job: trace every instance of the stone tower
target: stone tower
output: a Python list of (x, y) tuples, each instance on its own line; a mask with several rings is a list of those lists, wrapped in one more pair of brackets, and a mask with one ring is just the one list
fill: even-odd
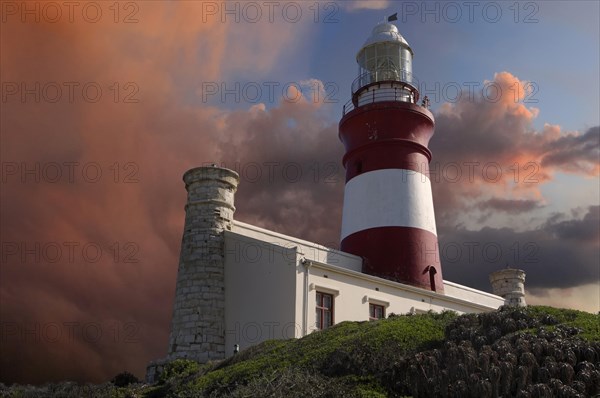
[(225, 264), (223, 231), (231, 229), (235, 210), (234, 197), (240, 178), (235, 171), (214, 166), (189, 169), (183, 177), (188, 195), (185, 208), (186, 214), (180, 256), (171, 331), (168, 350), (168, 359), (187, 358), (202, 362), (225, 358), (225, 301), (224, 268)]
[(510, 268), (506, 268), (492, 273), (489, 278), (491, 285), (492, 283), (493, 294), (503, 297), (505, 300), (505, 305), (514, 306), (526, 306), (524, 285), (526, 273), (523, 270)]

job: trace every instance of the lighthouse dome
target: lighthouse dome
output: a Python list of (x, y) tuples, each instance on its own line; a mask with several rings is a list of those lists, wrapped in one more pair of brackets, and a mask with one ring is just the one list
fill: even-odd
[(402, 44), (410, 49), (409, 45), (402, 35), (399, 33), (398, 29), (393, 23), (384, 22), (375, 26), (373, 29), (370, 37), (368, 37), (363, 46), (363, 48), (375, 43), (388, 42), (398, 42)]

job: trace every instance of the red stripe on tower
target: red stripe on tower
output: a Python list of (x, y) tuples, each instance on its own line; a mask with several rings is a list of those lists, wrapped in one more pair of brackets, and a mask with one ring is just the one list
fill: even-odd
[(359, 75), (352, 85), (352, 100), (344, 106), (344, 115), (340, 122), (339, 135), (346, 149), (343, 161), (346, 173), (341, 240), (341, 250), (363, 257), (363, 272), (380, 277), (443, 293), (443, 284), (429, 171), (431, 153), (427, 147), (434, 130), (434, 117), (427, 107), (427, 98), (418, 106), (419, 94), (412, 72), (413, 51), (392, 23), (379, 23), (357, 55)]

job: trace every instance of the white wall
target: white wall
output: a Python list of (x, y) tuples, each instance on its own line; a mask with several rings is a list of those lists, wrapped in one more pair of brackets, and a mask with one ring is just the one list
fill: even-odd
[(362, 268), (362, 260), (360, 257), (311, 242), (271, 231), (235, 220), (232, 231), (242, 235), (279, 245), (285, 247), (297, 247), (300, 255), (304, 258), (325, 263), (360, 272)]
[[(314, 330), (315, 322), (316, 290), (335, 295), (334, 322), (369, 320), (369, 301), (386, 306), (386, 316), (391, 313), (402, 314), (432, 310), (438, 312), (448, 309), (461, 313), (491, 311), (504, 304), (504, 298), (489, 293), (445, 281), (445, 295), (361, 273), (362, 259), (356, 256), (240, 222), (234, 221), (233, 232), (226, 232), (226, 323), (232, 326), (236, 323), (253, 325), (244, 332), (242, 325), (239, 332), (242, 337), (262, 323), (262, 341), (269, 338), (284, 338), (299, 337)], [(233, 347), (235, 334), (230, 333), (226, 340), (227, 347)], [(242, 346), (252, 343), (253, 339), (245, 338)], [(238, 253), (232, 251), (236, 244)]]
[(431, 310), (440, 312), (446, 309), (455, 311), (459, 313), (491, 311), (504, 304), (504, 300), (498, 296), (453, 284), (451, 286), (453, 296), (441, 294), (368, 275), (360, 274), (337, 267), (317, 263), (309, 265), (309, 289), (308, 314), (309, 330), (315, 330), (315, 318), (316, 292), (320, 291), (334, 295), (334, 321), (337, 323), (348, 320), (353, 321), (364, 321), (369, 319), (369, 302), (386, 306), (386, 316), (391, 313), (400, 314), (405, 314), (409, 312), (425, 312)]
[(504, 304), (504, 299), (498, 295), (478, 290), (451, 282), (447, 281), (444, 281), (445, 295), (448, 296), (455, 297), (487, 306), (497, 308)]
[(230, 231), (225, 231), (225, 352), (227, 357), (232, 355), (234, 344), (239, 344), (241, 350), (269, 339), (295, 337), (301, 333), (296, 323), (296, 270), (297, 256), (295, 247), (288, 248), (241, 235)]

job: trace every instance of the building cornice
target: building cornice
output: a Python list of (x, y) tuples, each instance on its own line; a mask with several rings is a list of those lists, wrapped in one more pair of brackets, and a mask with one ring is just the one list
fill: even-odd
[(236, 227), (253, 231), (266, 235), (285, 240), (295, 243), (301, 246), (309, 247), (314, 248), (325, 251), (328, 251), (337, 255), (344, 257), (356, 259), (360, 259), (361, 258), (352, 254), (335, 249), (324, 246), (319, 244), (273, 231), (269, 230), (246, 223), (237, 220), (233, 220), (234, 229), (231, 231), (243, 235), (240, 231), (236, 231), (235, 228)]
[[(334, 272), (382, 285), (383, 285), (417, 294), (441, 301), (451, 302), (479, 309), (483, 311), (489, 311), (497, 308), (476, 303), (451, 296), (442, 294), (408, 285), (392, 281), (378, 277), (321, 262), (306, 259), (301, 262), (306, 267), (312, 267)], [(471, 291), (484, 294), (489, 297), (504, 301), (501, 297), (478, 291), (474, 289), (466, 288)], [(455, 284), (451, 284), (454, 286), (463, 286)]]

